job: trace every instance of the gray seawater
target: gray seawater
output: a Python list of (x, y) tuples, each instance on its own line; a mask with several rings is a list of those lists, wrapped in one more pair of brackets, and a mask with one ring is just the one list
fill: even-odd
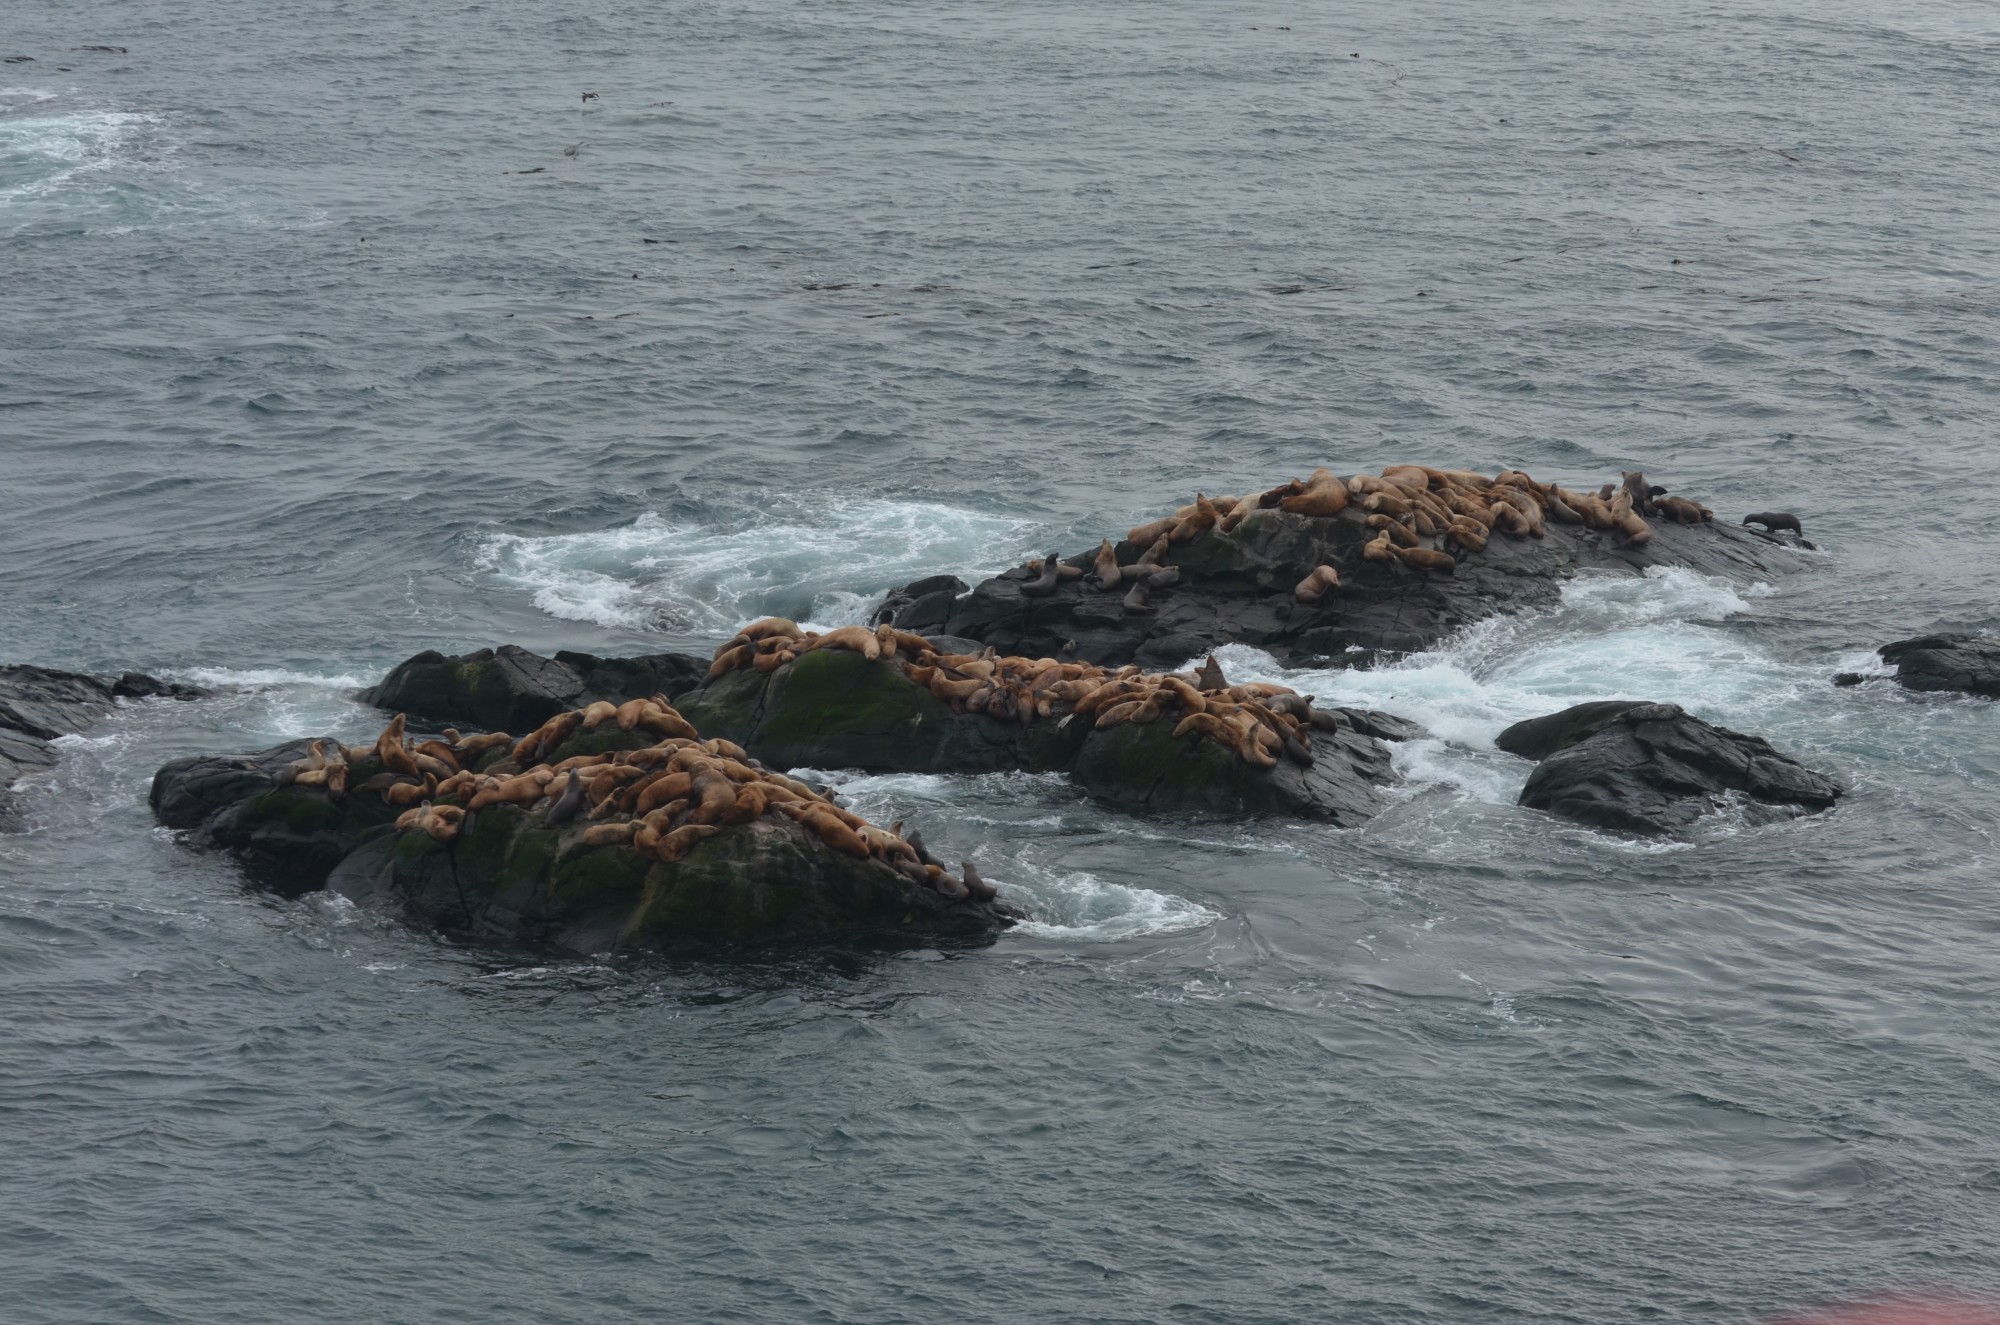
[[(1825, 685), (1877, 644), (1924, 628), (1995, 628), (2000, 16), (1987, 4), (1789, 0), (1625, 6), (1459, 2), (1286, 6), (825, 3), (77, 3), (8, 10), (0, 66), (0, 660), (153, 670), (219, 687), (213, 700), (126, 708), (31, 789), (37, 830), (0, 842), (0, 1317), (10, 1322), (521, 1321), (1750, 1321), (1812, 1302), (1925, 1287), (2000, 1295), (2000, 901), (1993, 892), (2000, 721), (1992, 704)], [(1392, 810), (1363, 830), (1153, 821), (1103, 812), (1050, 778), (837, 777), (860, 805), (975, 859), (1037, 918), (986, 949), (728, 963), (550, 962), (453, 946), (318, 897), (274, 898), (151, 826), (143, 795), (165, 758), (380, 723), (347, 694), (419, 647), (691, 648), (764, 611), (849, 621), (893, 583), (1092, 541), (1190, 495), (1412, 458), (1597, 482), (1635, 464), (1720, 510), (1795, 509), (1825, 554), (1785, 582), (1584, 581), (1547, 617), (1491, 624), (1389, 670), (1294, 677), (1305, 689), (1422, 718)], [(1613, 694), (1678, 700), (1847, 779), (1852, 797), (1823, 819), (1638, 848), (1513, 809), (1525, 767), (1490, 746), (1507, 720)], [(1233, 648), (1232, 670), (1284, 676), (1267, 657)]]

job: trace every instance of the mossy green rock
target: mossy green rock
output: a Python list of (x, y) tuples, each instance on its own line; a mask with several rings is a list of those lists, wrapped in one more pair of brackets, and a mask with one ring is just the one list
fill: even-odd
[(841, 649), (819, 649), (767, 674), (741, 667), (675, 700), (676, 708), (706, 736), (725, 736), (771, 767), (854, 768), (874, 772), (975, 773), (1008, 770), (1051, 771), (1069, 767), (1088, 729), (1082, 724), (1003, 722), (979, 713), (958, 713), (908, 677), (900, 664)]
[(1145, 724), (1124, 723), (1089, 734), (1070, 772), (1075, 784), (1095, 797), (1132, 810), (1210, 815), (1281, 814), (1327, 821), (1343, 827), (1357, 826), (1380, 811), (1382, 802), (1374, 784), (1394, 780), (1387, 748), (1374, 738), (1348, 730), (1313, 733), (1314, 762), (1309, 768), (1282, 759), (1274, 769), (1259, 769), (1244, 762), (1234, 751), (1206, 737), (1174, 737), (1171, 719)]
[(398, 665), (379, 684), (361, 691), (358, 698), (390, 712), (405, 712), (415, 719), (465, 723), (524, 735), (556, 714), (604, 699), (614, 702), (684, 689), (702, 676), (707, 664), (691, 656), (670, 653), (611, 659), (561, 650), (551, 659), (511, 644), (457, 656), (427, 650)]
[[(264, 880), (294, 893), (325, 886), (359, 903), (388, 906), (427, 926), (483, 940), (529, 944), (588, 954), (619, 949), (839, 941), (933, 942), (942, 937), (973, 940), (992, 936), (1020, 915), (1006, 904), (951, 903), (880, 862), (842, 855), (793, 822), (768, 819), (727, 827), (672, 865), (658, 862), (627, 846), (584, 847), (582, 822), (551, 830), (537, 814), (513, 805), (490, 806), (467, 817), (455, 840), (441, 844), (422, 832), (393, 830), (397, 810), (370, 793), (354, 792), (336, 802), (318, 788), (276, 785), (277, 773), (306, 753), (301, 740), (250, 757), (177, 760), (157, 773), (151, 800), (163, 823), (189, 831), (194, 843), (231, 849)], [(613, 728), (579, 735), (616, 745), (634, 736)], [(366, 760), (354, 768), (357, 783), (378, 769)]]

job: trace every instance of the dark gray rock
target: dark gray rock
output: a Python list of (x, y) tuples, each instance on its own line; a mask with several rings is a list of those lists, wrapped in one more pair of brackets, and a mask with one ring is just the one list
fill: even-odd
[(1878, 652), (1885, 662), (1898, 667), (1894, 679), (1907, 689), (1930, 692), (1944, 691), (1968, 693), (1988, 698), (2000, 698), (2000, 640), (1959, 633), (1945, 633), (1918, 637), (1885, 645)]
[(1428, 735), (1427, 729), (1415, 721), (1379, 711), (1340, 707), (1333, 707), (1322, 711), (1333, 713), (1356, 732), (1383, 741), (1401, 742), (1423, 738)]
[[(278, 773), (307, 751), (303, 739), (253, 755), (174, 760), (156, 773), (150, 800), (160, 822), (183, 831), (190, 845), (228, 850), (259, 882), (292, 895), (326, 886), (360, 903), (385, 906), (418, 923), (471, 939), (591, 954), (616, 949), (679, 950), (694, 947), (840, 942), (924, 943), (989, 939), (1022, 915), (1007, 902), (951, 902), (881, 862), (841, 854), (790, 820), (761, 819), (726, 828), (674, 864), (661, 863), (626, 846), (583, 847), (583, 822), (552, 827), (544, 814), (509, 805), (489, 806), (468, 816), (463, 830), (450, 844), (392, 826), (398, 812), (374, 795), (354, 791), (335, 802), (320, 788), (278, 784)], [(356, 785), (381, 770), (370, 757), (351, 766)]]
[(611, 659), (563, 650), (550, 659), (511, 644), (453, 657), (427, 650), (396, 666), (378, 685), (363, 690), (357, 698), (386, 710), (429, 721), (463, 723), (496, 730), (528, 732), (556, 714), (600, 700), (618, 702), (659, 693), (671, 695), (695, 685), (705, 674), (708, 662), (688, 655), (668, 653)]
[(0, 833), (23, 828), (10, 791), (21, 775), (53, 766), (58, 756), (49, 743), (62, 736), (81, 734), (114, 709), (121, 698), (161, 697), (187, 700), (208, 694), (202, 688), (166, 682), (142, 673), (128, 672), (114, 679), (28, 665), (0, 666)]
[[(1165, 562), (1182, 570), (1179, 585), (1151, 593), (1151, 615), (1127, 615), (1121, 591), (1096, 590), (1088, 577), (1063, 583), (1048, 597), (1023, 592), (1030, 579), (1018, 568), (991, 578), (945, 604), (932, 578), (891, 594), (884, 609), (899, 628), (942, 631), (996, 646), (1004, 653), (1055, 657), (1073, 640), (1077, 657), (1104, 665), (1172, 666), (1230, 641), (1251, 644), (1285, 658), (1353, 661), (1374, 651), (1405, 652), (1430, 646), (1454, 631), (1492, 615), (1546, 608), (1559, 602), (1561, 583), (1585, 568), (1641, 573), (1651, 566), (1679, 566), (1730, 578), (1767, 577), (1808, 564), (1798, 551), (1757, 532), (1716, 522), (1685, 526), (1659, 520), (1650, 544), (1628, 547), (1620, 534), (1551, 524), (1542, 540), (1494, 536), (1483, 553), (1464, 557), (1450, 574), (1412, 571), (1397, 563), (1367, 562), (1359, 551), (1372, 535), (1358, 509), (1324, 519), (1268, 510), (1251, 515), (1227, 535), (1214, 531), (1171, 549)], [(1339, 568), (1344, 587), (1311, 607), (1293, 602), (1291, 588), (1322, 562)], [(1121, 563), (1131, 564), (1145, 550), (1127, 542), (1117, 545)], [(1069, 565), (1088, 566), (1092, 553), (1063, 558)]]
[[(1622, 710), (1587, 736), (1558, 748), (1539, 763), (1520, 794), (1519, 803), (1608, 831), (1652, 836), (1681, 833), (1731, 798), (1742, 798), (1757, 818), (1777, 819), (1829, 809), (1843, 792), (1838, 783), (1777, 752), (1764, 740), (1705, 723), (1671, 704), (1640, 704)], [(1575, 731), (1602, 716), (1601, 705), (1595, 715), (1549, 726), (1545, 731)]]
[(1626, 711), (1646, 705), (1648, 701), (1613, 700), (1587, 702), (1556, 713), (1515, 723), (1502, 731), (1495, 739), (1496, 748), (1536, 762), (1587, 738), (1618, 720)]
[(1173, 720), (1096, 730), (1093, 716), (1053, 717), (1026, 724), (954, 709), (911, 680), (898, 664), (843, 650), (817, 650), (767, 674), (741, 667), (675, 700), (680, 712), (706, 734), (724, 736), (772, 767), (856, 768), (872, 772), (974, 773), (1010, 770), (1068, 772), (1078, 788), (1109, 803), (1139, 811), (1232, 815), (1276, 813), (1357, 825), (1382, 806), (1374, 785), (1394, 781), (1389, 752), (1378, 737), (1401, 740), (1422, 733), (1418, 725), (1384, 714), (1342, 708), (1340, 730), (1314, 729), (1311, 739), (1315, 762), (1309, 769), (1285, 761), (1272, 770), (1254, 768), (1213, 740), (1172, 738)]

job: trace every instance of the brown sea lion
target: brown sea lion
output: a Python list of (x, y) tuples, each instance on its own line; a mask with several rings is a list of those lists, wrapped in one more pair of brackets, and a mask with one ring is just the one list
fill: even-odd
[(1362, 552), (1364, 559), (1372, 561), (1387, 561), (1393, 559), (1396, 548), (1390, 532), (1386, 528), (1373, 539), (1363, 545)]
[(1640, 471), (1621, 471), (1622, 485), (1625, 492), (1629, 495), (1634, 509), (1643, 515), (1653, 514), (1653, 503), (1651, 493), (1644, 474)]
[(1117, 560), (1116, 551), (1110, 539), (1104, 538), (1101, 542), (1095, 558), (1093, 567), (1098, 587), (1103, 590), (1113, 590), (1118, 586), (1123, 572)]
[(1365, 517), (1369, 527), (1388, 534), (1395, 543), (1402, 546), (1416, 546), (1418, 542), (1418, 535), (1401, 521), (1384, 514), (1373, 514)]
[(1160, 538), (1169, 536), (1172, 530), (1178, 522), (1178, 516), (1168, 516), (1131, 529), (1127, 536), (1128, 542), (1140, 546), (1149, 546)]
[(961, 880), (966, 891), (973, 901), (984, 903), (994, 900), (997, 896), (997, 889), (985, 881), (971, 860), (964, 860), (962, 864)]
[(1338, 569), (1330, 565), (1322, 564), (1296, 585), (1293, 592), (1294, 601), (1309, 605), (1319, 603), (1326, 594), (1339, 589), (1341, 585)]
[(1143, 581), (1133, 585), (1122, 601), (1123, 614), (1129, 616), (1142, 616), (1153, 615), (1155, 610), (1148, 602), (1148, 584)]
[(1329, 517), (1339, 515), (1350, 503), (1351, 495), (1346, 484), (1328, 469), (1320, 468), (1315, 471), (1298, 492), (1281, 498), (1277, 504), (1279, 509), (1291, 513), (1317, 517)]
[(1405, 565), (1415, 569), (1451, 574), (1455, 569), (1457, 561), (1447, 553), (1429, 548), (1394, 548), (1394, 554)]
[(1657, 513), (1663, 514), (1682, 524), (1695, 524), (1713, 520), (1713, 511), (1694, 501), (1674, 496), (1662, 496), (1655, 499), (1653, 504)]

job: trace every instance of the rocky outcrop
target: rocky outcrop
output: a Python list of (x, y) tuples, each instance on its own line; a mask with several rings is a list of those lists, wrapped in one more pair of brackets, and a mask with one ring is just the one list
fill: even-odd
[(22, 825), (10, 791), (20, 776), (51, 767), (58, 757), (50, 742), (66, 735), (82, 734), (127, 698), (195, 699), (207, 693), (197, 687), (169, 683), (136, 671), (112, 678), (25, 665), (0, 667), (0, 832), (19, 831)]
[(399, 664), (378, 685), (362, 690), (359, 700), (425, 721), (463, 723), (496, 730), (530, 730), (560, 712), (604, 699), (616, 703), (657, 693), (672, 696), (698, 683), (708, 664), (685, 654), (666, 653), (611, 659), (563, 650), (547, 658), (511, 644), (452, 657), (428, 650)]
[(842, 648), (809, 651), (767, 673), (741, 666), (679, 698), (677, 708), (703, 731), (726, 737), (774, 767), (854, 768), (872, 772), (975, 773), (1009, 770), (1067, 772), (1080, 789), (1107, 802), (1138, 811), (1234, 815), (1275, 812), (1352, 826), (1380, 809), (1378, 785), (1395, 780), (1383, 739), (1406, 739), (1420, 730), (1404, 720), (1361, 710), (1324, 710), (1310, 732), (1310, 765), (1285, 760), (1270, 768), (1256, 767), (1214, 741), (1175, 737), (1172, 717), (1099, 728), (1097, 714), (1057, 712), (1027, 720), (959, 710), (911, 679), (906, 664), (895, 658), (870, 659)]
[(1627, 711), (1647, 705), (1649, 701), (1613, 700), (1580, 704), (1556, 713), (1515, 723), (1499, 733), (1494, 742), (1498, 750), (1537, 762), (1589, 737), (1615, 722)]
[[(1232, 641), (1254, 645), (1285, 659), (1365, 658), (1374, 651), (1406, 652), (1431, 646), (1452, 632), (1490, 616), (1552, 607), (1559, 601), (1562, 583), (1583, 569), (1641, 573), (1652, 566), (1677, 566), (1736, 579), (1771, 576), (1805, 564), (1801, 553), (1774, 537), (1728, 524), (1655, 524), (1650, 542), (1633, 547), (1618, 532), (1550, 523), (1540, 539), (1494, 536), (1478, 554), (1462, 555), (1449, 574), (1364, 559), (1360, 550), (1375, 534), (1354, 506), (1335, 517), (1315, 517), (1266, 508), (1246, 517), (1227, 534), (1214, 530), (1168, 550), (1162, 564), (1180, 569), (1180, 583), (1150, 593), (1144, 614), (1127, 613), (1122, 592), (1095, 590), (1089, 577), (1069, 578), (1037, 597), (1031, 573), (1019, 567), (955, 594), (950, 577), (932, 577), (891, 594), (883, 610), (899, 629), (961, 636), (1026, 656), (1074, 656), (1098, 663), (1173, 666)], [(1343, 586), (1310, 605), (1294, 601), (1293, 587), (1321, 564), (1337, 567)], [(1146, 548), (1122, 540), (1115, 548), (1120, 564), (1132, 564)], [(1094, 553), (1061, 558), (1067, 566), (1088, 568)]]
[(1513, 743), (1524, 748), (1548, 748), (1520, 794), (1518, 803), (1607, 831), (1652, 836), (1685, 833), (1704, 815), (1734, 800), (1754, 818), (1774, 820), (1830, 809), (1843, 792), (1836, 782), (1775, 751), (1766, 741), (1693, 718), (1674, 704), (1622, 704), (1615, 712), (1603, 704), (1583, 705), (1509, 730), (1530, 729)]
[(1926, 635), (1885, 645), (1878, 652), (1885, 662), (1898, 668), (1893, 678), (1906, 689), (1929, 692), (1961, 692), (1988, 698), (2000, 698), (2000, 640), (1959, 633)]
[[(239, 757), (201, 757), (170, 762), (155, 775), (150, 801), (160, 823), (183, 831), (191, 845), (229, 850), (262, 882), (294, 894), (326, 887), (357, 902), (392, 908), (418, 923), (468, 938), (590, 954), (613, 950), (840, 941), (930, 942), (989, 938), (1021, 915), (1001, 899), (945, 895), (874, 854), (839, 851), (804, 822), (771, 813), (704, 828), (710, 835), (670, 860), (624, 841), (595, 842), (591, 835), (613, 825), (558, 810), (559, 797), (487, 804), (464, 814), (448, 834), (398, 826), (400, 810), (366, 789), (386, 775), (379, 758), (353, 750), (342, 794), (287, 778), (316, 746), (338, 752), (339, 742), (325, 736)], [(580, 733), (549, 753), (565, 760), (591, 746), (627, 748), (647, 740), (611, 725), (605, 733)], [(464, 793), (439, 797), (440, 804), (473, 803), (470, 783)], [(519, 767), (504, 758), (496, 765), (503, 776)]]

